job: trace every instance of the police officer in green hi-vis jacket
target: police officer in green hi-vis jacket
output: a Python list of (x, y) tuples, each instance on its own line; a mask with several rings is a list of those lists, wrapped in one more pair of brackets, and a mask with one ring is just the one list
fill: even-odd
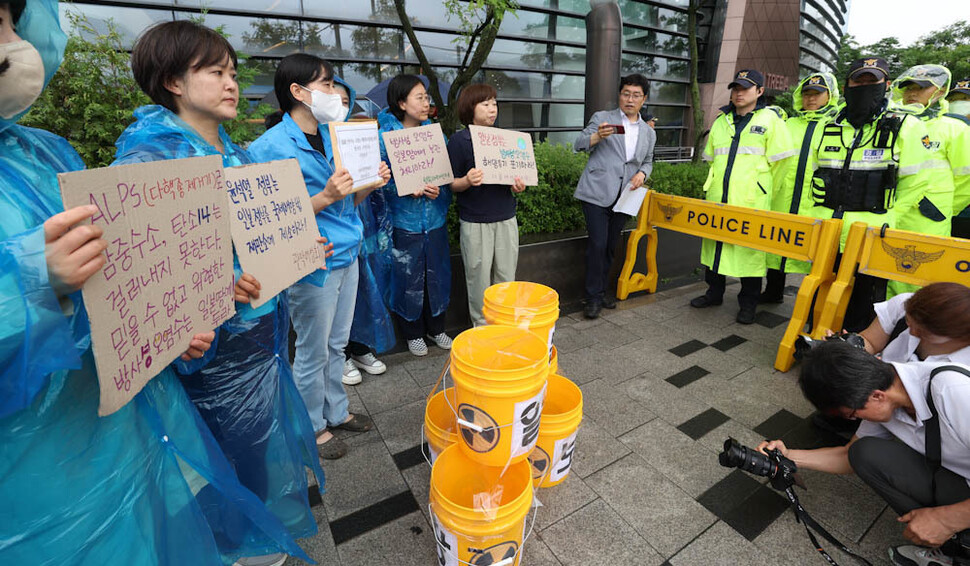
[[(824, 125), (821, 139), (815, 150), (817, 167), (812, 182), (812, 194), (816, 206), (812, 215), (821, 218), (842, 218), (843, 225), (840, 245), (844, 248), (846, 236), (852, 223), (861, 221), (873, 226), (897, 227), (899, 219), (911, 214), (933, 215), (932, 202), (924, 198), (931, 178), (932, 155), (926, 127), (915, 115), (889, 107), (887, 96), (888, 63), (879, 57), (864, 57), (851, 62), (844, 95), (845, 105), (832, 121)], [(886, 280), (859, 273), (856, 277), (842, 327), (849, 331), (860, 331), (868, 327), (875, 316), (872, 304), (885, 300)]]
[[(816, 167), (813, 150), (818, 146), (825, 122), (835, 116), (839, 109), (839, 91), (836, 77), (830, 73), (818, 73), (803, 80), (793, 92), (793, 106), (795, 113), (785, 121), (793, 141), (798, 148), (798, 157), (781, 187), (777, 187), (772, 200), (772, 211), (812, 216), (813, 203), (811, 186), (813, 173)], [(768, 269), (765, 289), (760, 298), (760, 303), (782, 303), (785, 284), (785, 273), (809, 273), (811, 263), (789, 259), (772, 254), (768, 258)]]
[[(731, 103), (724, 107), (712, 126), (703, 155), (712, 164), (704, 189), (707, 200), (751, 208), (769, 210), (774, 189), (781, 185), (787, 174), (791, 159), (797, 153), (784, 122), (776, 111), (765, 107), (763, 74), (756, 70), (740, 70), (730, 85)], [(766, 272), (766, 253), (748, 248), (705, 239), (702, 245), (701, 261), (706, 266), (705, 279), (709, 287), (705, 294), (690, 301), (690, 306), (703, 308), (722, 304), (727, 275), (740, 278), (738, 324), (754, 323), (756, 307), (761, 290), (761, 280)]]

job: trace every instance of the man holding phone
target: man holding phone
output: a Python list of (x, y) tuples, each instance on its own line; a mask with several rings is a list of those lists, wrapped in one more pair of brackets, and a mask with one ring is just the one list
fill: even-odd
[(651, 174), (656, 134), (640, 117), (640, 111), (646, 101), (649, 84), (646, 78), (638, 73), (620, 78), (618, 108), (594, 113), (589, 122), (574, 144), (574, 151), (588, 151), (591, 155), (573, 196), (581, 201), (589, 236), (586, 255), (585, 303), (584, 316), (595, 320), (603, 308), (615, 308), (616, 302), (613, 291), (607, 291), (607, 277), (623, 227), (630, 216), (612, 211), (622, 191), (628, 184), (630, 189), (638, 189)]

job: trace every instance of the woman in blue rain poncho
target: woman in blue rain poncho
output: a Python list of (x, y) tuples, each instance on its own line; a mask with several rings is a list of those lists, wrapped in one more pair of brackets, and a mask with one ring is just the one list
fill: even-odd
[[(223, 562), (206, 514), (193, 494), (201, 485), (219, 493), (288, 552), (304, 556), (280, 524), (251, 493), (242, 486), (170, 368), (158, 375), (128, 404), (105, 418), (98, 418), (99, 392), (87, 316), (79, 288), (104, 265), (101, 228), (74, 225), (94, 215), (95, 206), (63, 210), (56, 174), (83, 169), (81, 159), (64, 139), (43, 131), (15, 125), (57, 69), (67, 40), (58, 23), (58, 6), (55, 0), (33, 0), (0, 4), (0, 184), (0, 425), (0, 564), (100, 566), (104, 564), (221, 566)], [(184, 358), (201, 356), (213, 334), (196, 335)]]
[[(175, 364), (184, 387), (239, 476), (240, 482), (254, 492), (295, 538), (316, 534), (316, 526), (308, 505), (305, 467), (312, 468), (322, 486), (323, 476), (313, 445), (311, 424), (293, 381), (287, 357), (289, 321), (285, 300), (278, 296), (255, 310), (245, 303), (258, 296), (259, 282), (249, 274), (243, 274), (235, 261), (237, 314), (218, 329), (212, 348), (201, 359)], [(235, 117), (239, 91), (235, 79), (236, 52), (219, 33), (191, 21), (174, 21), (155, 25), (141, 36), (132, 50), (132, 71), (137, 82), (157, 105), (136, 109), (135, 120), (118, 139), (115, 165), (206, 155), (221, 155), (225, 167), (252, 163), (247, 153), (233, 143), (219, 124)], [(197, 496), (210, 515), (220, 548), (227, 556), (256, 558), (238, 560), (240, 564), (281, 564), (285, 557), (279, 546), (256, 530), (247, 528), (239, 514), (211, 501), (212, 492), (204, 489)]]
[[(441, 348), (450, 349), (452, 341), (445, 332), (445, 314), (450, 298), (451, 275), (446, 216), (451, 199), (451, 193), (447, 186), (428, 185), (410, 196), (398, 196), (396, 185), (392, 182), (385, 186), (384, 191), (389, 206), (393, 232), (392, 265), (389, 308), (395, 313), (411, 353), (418, 356), (426, 355), (429, 351), (423, 337), (428, 336)], [(387, 99), (389, 107), (380, 113), (378, 120), (382, 133), (430, 124), (428, 118), (430, 108), (428, 94), (420, 78), (413, 75), (398, 75), (388, 85)], [(382, 138), (381, 143), (382, 159), (388, 160), (388, 154)]]
[[(296, 383), (306, 405), (316, 438), (317, 450), (322, 458), (331, 459), (342, 457), (347, 451), (347, 445), (327, 429), (338, 428), (359, 432), (370, 430), (373, 424), (367, 415), (349, 413), (347, 395), (341, 382), (345, 363), (344, 351), (350, 332), (358, 281), (358, 254), (363, 230), (354, 205), (368, 195), (366, 191), (353, 193), (353, 180), (345, 167), (335, 169), (324, 123), (344, 120), (349, 113), (333, 90), (333, 67), (329, 62), (309, 54), (293, 54), (281, 60), (274, 77), (276, 95), (283, 113), (282, 120), (257, 139), (249, 149), (259, 162), (294, 158), (298, 160), (321, 233), (325, 232), (334, 249), (325, 280), (312, 274), (292, 286), (286, 294), (293, 308), (293, 324), (297, 336), (294, 372)], [(385, 165), (382, 172), (387, 179), (390, 175)]]

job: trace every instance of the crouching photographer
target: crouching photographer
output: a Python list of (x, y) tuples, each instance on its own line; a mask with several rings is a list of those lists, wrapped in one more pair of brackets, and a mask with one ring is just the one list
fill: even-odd
[(928, 566), (970, 565), (970, 395), (970, 368), (945, 361), (907, 363), (885, 362), (862, 350), (839, 340), (817, 345), (804, 355), (799, 383), (806, 398), (823, 413), (862, 421), (855, 435), (846, 446), (808, 450), (789, 449), (779, 440), (762, 442), (757, 449), (767, 454), (774, 450), (801, 468), (841, 474), (855, 473), (890, 504), (900, 516), (899, 521), (906, 524), (904, 536), (915, 544), (891, 548), (889, 552), (894, 564)]

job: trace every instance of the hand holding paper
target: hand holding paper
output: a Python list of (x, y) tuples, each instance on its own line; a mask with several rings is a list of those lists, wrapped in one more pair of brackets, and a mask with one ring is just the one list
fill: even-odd
[(193, 359), (199, 359), (203, 357), (205, 353), (209, 350), (215, 337), (215, 331), (211, 331), (203, 333), (197, 334), (193, 337), (188, 349), (180, 356), (180, 359), (187, 362)]
[(252, 274), (244, 273), (236, 283), (234, 289), (234, 297), (236, 302), (247, 304), (252, 300), (259, 299), (261, 286), (258, 280)]
[(612, 210), (615, 212), (625, 214), (632, 216), (636, 216), (639, 211), (647, 192), (646, 187), (641, 186), (637, 188), (632, 187), (632, 182), (624, 186), (617, 201)]
[(81, 288), (90, 277), (101, 270), (106, 261), (103, 253), (109, 245), (103, 238), (103, 229), (92, 224), (79, 225), (79, 223), (92, 217), (98, 212), (98, 206), (86, 205), (72, 208), (51, 217), (44, 224), (46, 246), (45, 251), (51, 285), (58, 297), (65, 296)]

